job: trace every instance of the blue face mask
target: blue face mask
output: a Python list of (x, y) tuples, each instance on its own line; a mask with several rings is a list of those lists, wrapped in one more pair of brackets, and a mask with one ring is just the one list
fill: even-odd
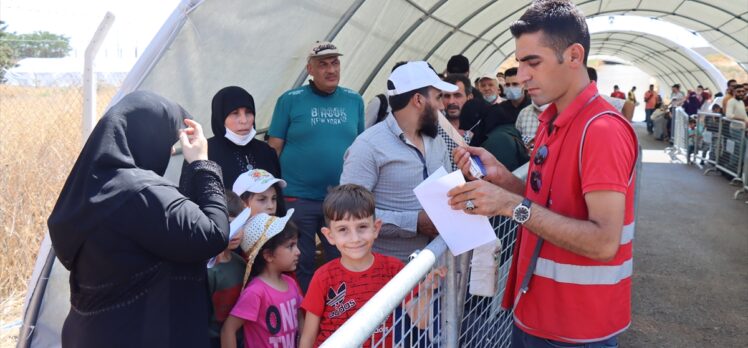
[(483, 96), (484, 100), (490, 104), (493, 104), (496, 100), (498, 96), (496, 95), (493, 95), (489, 96)]
[(521, 87), (506, 87), (505, 90), (505, 95), (508, 100), (513, 100), (511, 101), (519, 100), (522, 96), (522, 91)]

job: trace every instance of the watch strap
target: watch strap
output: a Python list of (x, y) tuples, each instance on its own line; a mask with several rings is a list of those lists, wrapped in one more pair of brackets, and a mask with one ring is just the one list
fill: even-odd
[(530, 208), (532, 204), (532, 201), (528, 198), (524, 198), (522, 202), (521, 201), (521, 205), (526, 206), (524, 207)]

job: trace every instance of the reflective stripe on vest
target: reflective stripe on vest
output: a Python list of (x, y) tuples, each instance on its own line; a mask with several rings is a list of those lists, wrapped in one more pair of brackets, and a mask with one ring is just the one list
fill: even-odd
[[(633, 268), (633, 259), (626, 260), (623, 264), (614, 266), (584, 266), (569, 264), (558, 263), (549, 259), (538, 257), (536, 266), (533, 274), (554, 280), (561, 283), (568, 283), (582, 285), (613, 285), (631, 276)], [(633, 240), (635, 227), (634, 222), (622, 227), (620, 246), (630, 243)]]

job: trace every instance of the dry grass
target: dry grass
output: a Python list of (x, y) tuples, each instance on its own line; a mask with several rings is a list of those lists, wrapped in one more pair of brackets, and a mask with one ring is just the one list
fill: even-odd
[[(28, 280), (33, 269), (39, 246), (46, 231), (46, 220), (53, 207), (62, 186), (81, 148), (81, 134), (82, 96), (80, 88), (31, 88), (0, 85), (0, 193), (0, 231), (2, 238), (0, 248), (0, 326), (21, 319), (21, 312)], [(99, 115), (116, 91), (114, 87), (101, 87), (98, 94)], [(0, 346), (13, 345), (15, 330), (0, 333)]]

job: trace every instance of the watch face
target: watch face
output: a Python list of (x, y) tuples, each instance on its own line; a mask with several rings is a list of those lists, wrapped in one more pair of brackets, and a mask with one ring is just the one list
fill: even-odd
[(529, 208), (521, 205), (515, 208), (514, 215), (513, 217), (516, 222), (522, 223), (526, 222), (529, 218), (530, 213)]

